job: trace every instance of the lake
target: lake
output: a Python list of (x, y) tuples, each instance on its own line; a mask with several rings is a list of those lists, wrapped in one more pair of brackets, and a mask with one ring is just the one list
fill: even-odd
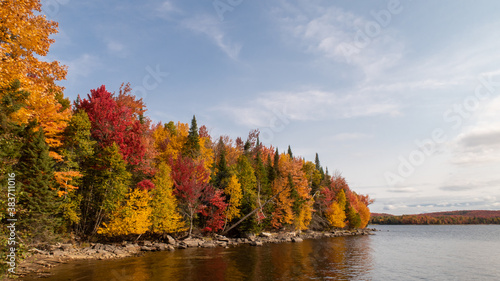
[[(53, 269), (54, 275), (42, 280), (114, 280), (119, 281), (132, 280), (136, 281), (157, 280), (182, 281), (207, 280), (339, 280), (500, 280), (500, 225), (421, 225), (417, 226), (406, 225), (402, 226), (369, 226), (381, 230), (370, 236), (342, 237), (308, 240), (298, 243), (265, 244), (261, 248), (244, 245), (227, 249), (221, 248), (193, 248), (168, 252), (149, 253), (143, 256), (116, 260), (84, 261), (73, 262)], [(27, 279), (23, 280), (40, 280), (39, 278)]]

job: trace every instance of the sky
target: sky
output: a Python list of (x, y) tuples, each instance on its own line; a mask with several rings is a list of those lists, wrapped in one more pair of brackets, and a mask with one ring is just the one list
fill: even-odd
[(500, 51), (500, 38), (496, 33), (500, 28), (500, 1), (414, 1), (408, 0), (352, 1), (292, 0), (288, 1), (210, 0), (153, 0), (147, 1), (111, 0), (107, 1), (43, 0), (43, 13), (60, 25), (46, 60), (57, 60), (68, 66), (67, 80), (60, 82), (65, 88), (65, 95), (73, 100), (79, 95), (85, 97), (90, 91), (104, 84), (108, 90), (117, 92), (122, 82), (130, 82), (134, 93), (146, 103), (148, 116), (155, 122), (181, 121), (187, 124), (195, 114), (199, 125), (206, 125), (214, 138), (223, 135), (246, 138), (251, 129), (260, 129), (262, 142), (285, 151), (290, 144), (294, 154), (311, 161), (318, 152), (322, 166), (345, 177), (353, 190), (375, 199), (370, 211), (397, 214), (409, 214), (439, 211), (477, 209), (500, 210)]

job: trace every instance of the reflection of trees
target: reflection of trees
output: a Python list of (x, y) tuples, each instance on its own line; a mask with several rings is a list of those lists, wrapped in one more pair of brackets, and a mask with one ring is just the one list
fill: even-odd
[(253, 247), (245, 245), (227, 249), (220, 248), (202, 249), (193, 248), (171, 252), (151, 253), (141, 257), (128, 258), (120, 260), (98, 261), (91, 261), (89, 266), (83, 266), (79, 268), (71, 268), (66, 275), (62, 274), (62, 279), (52, 278), (48, 280), (67, 280), (70, 276), (89, 277), (84, 280), (118, 280), (123, 281), (132, 280), (136, 281), (155, 280), (190, 281), (197, 280), (232, 280), (236, 281), (251, 280), (259, 281), (328, 279), (335, 280), (363, 280), (370, 279), (370, 273), (373, 269), (373, 264), (370, 243), (372, 238), (368, 236), (357, 236), (355, 237), (341, 237), (313, 240), (306, 240), (301, 243), (291, 243), (267, 244), (261, 247)]
[(334, 278), (334, 280), (359, 279), (367, 278), (367, 276), (372, 269), (372, 260), (370, 242), (370, 237), (366, 236), (360, 236), (356, 237), (339, 237), (328, 239), (318, 240), (317, 243), (313, 243), (313, 253), (309, 256), (315, 268), (315, 277), (325, 277)]

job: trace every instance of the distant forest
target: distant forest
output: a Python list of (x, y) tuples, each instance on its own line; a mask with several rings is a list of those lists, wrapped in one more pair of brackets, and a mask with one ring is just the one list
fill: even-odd
[(464, 210), (462, 211), (438, 212), (423, 214), (406, 215), (396, 216), (388, 214), (376, 213), (372, 213), (370, 223), (373, 224), (394, 225), (405, 224), (421, 225), (440, 224), (438, 225), (447, 224), (500, 224), (500, 211), (476, 210)]

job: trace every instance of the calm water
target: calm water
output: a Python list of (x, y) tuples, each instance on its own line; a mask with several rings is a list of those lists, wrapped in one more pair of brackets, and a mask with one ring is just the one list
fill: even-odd
[(157, 280), (187, 281), (194, 280), (365, 280), (500, 280), (500, 226), (496, 225), (470, 226), (375, 226), (379, 230), (374, 236), (342, 237), (314, 240), (306, 240), (300, 243), (266, 244), (262, 247), (243, 246), (226, 249), (189, 249), (170, 252), (151, 253), (141, 257), (109, 261), (84, 261), (63, 265), (53, 270), (54, 276), (42, 280), (114, 280), (119, 281), (132, 280), (136, 281)]

